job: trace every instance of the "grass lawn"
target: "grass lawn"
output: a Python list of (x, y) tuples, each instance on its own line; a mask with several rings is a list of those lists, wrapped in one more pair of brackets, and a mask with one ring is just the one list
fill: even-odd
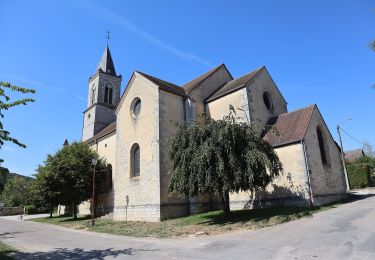
[(3, 260), (9, 260), (14, 259), (6, 254), (8, 254), (12, 252), (16, 252), (16, 250), (9, 246), (5, 244), (0, 241), (0, 259)]
[(310, 216), (315, 213), (336, 207), (343, 202), (320, 207), (309, 208), (291, 207), (278, 207), (261, 209), (232, 211), (230, 216), (224, 216), (222, 211), (216, 211), (179, 218), (167, 220), (155, 223), (132, 221), (114, 221), (107, 219), (97, 219), (94, 227), (91, 227), (91, 221), (89, 216), (79, 218), (75, 220), (71, 217), (64, 217), (42, 218), (30, 220), (38, 222), (54, 224), (72, 228), (112, 234), (140, 237), (156, 237), (160, 238), (188, 236), (197, 232), (204, 231), (210, 234), (216, 234), (234, 230), (247, 230), (260, 228), (274, 225)]

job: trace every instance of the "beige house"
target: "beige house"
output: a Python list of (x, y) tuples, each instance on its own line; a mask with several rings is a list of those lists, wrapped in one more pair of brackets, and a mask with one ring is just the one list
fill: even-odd
[[(163, 219), (191, 214), (220, 207), (217, 198), (206, 196), (191, 198), (182, 198), (168, 193), (167, 188), (169, 180), (166, 145), (168, 138), (176, 131), (170, 121), (182, 121), (193, 122), (200, 115), (205, 113), (215, 119), (220, 119), (229, 114), (229, 105), (233, 106), (241, 121), (254, 122), (259, 126), (259, 134), (274, 146), (284, 166), (284, 173), (263, 191), (252, 194), (245, 192), (230, 195), (231, 209), (239, 209), (278, 204), (318, 205), (336, 200), (344, 196), (346, 190), (344, 173), (342, 167), (339, 150), (316, 105), (312, 105), (292, 112), (287, 112), (287, 102), (264, 66), (237, 79), (233, 78), (227, 67), (223, 64), (194, 79), (181, 87), (136, 70), (127, 82), (124, 92), (120, 95), (121, 76), (116, 74), (109, 48), (107, 47), (94, 75), (89, 78), (88, 106), (84, 113), (82, 139), (109, 162), (108, 176), (112, 181), (111, 189), (104, 201), (102, 210), (116, 220), (159, 221)], [(89, 202), (79, 206), (80, 214), (89, 213)], [(276, 131), (267, 131), (271, 124)]]

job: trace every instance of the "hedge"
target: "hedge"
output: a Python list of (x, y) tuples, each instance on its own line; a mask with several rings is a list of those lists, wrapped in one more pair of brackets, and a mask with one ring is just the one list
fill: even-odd
[(347, 165), (347, 171), (349, 183), (351, 189), (360, 188), (362, 188), (370, 186), (370, 174), (371, 168), (369, 164), (365, 163), (355, 163)]

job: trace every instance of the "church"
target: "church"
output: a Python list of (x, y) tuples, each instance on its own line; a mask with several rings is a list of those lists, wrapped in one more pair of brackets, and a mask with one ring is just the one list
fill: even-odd
[[(95, 71), (88, 81), (88, 98), (87, 107), (83, 114), (82, 142), (86, 143), (108, 162), (109, 191), (102, 200), (100, 207), (102, 213), (115, 220), (144, 221), (159, 221), (220, 208), (219, 200), (214, 196), (207, 195), (191, 198), (183, 197), (168, 193), (169, 173), (167, 158), (167, 140), (175, 131), (172, 121), (184, 121), (193, 123), (195, 119), (204, 113), (214, 119), (221, 119), (230, 112), (232, 106), (242, 121), (256, 124), (259, 129), (259, 135), (273, 146), (283, 164), (284, 172), (265, 189), (254, 194), (243, 192), (230, 194), (230, 206), (232, 210), (277, 205), (290, 205), (309, 206), (329, 203), (344, 197), (346, 193), (346, 184), (344, 171), (340, 157), (340, 148), (334, 140), (316, 104), (289, 112), (287, 108), (287, 102), (267, 70), (264, 66), (238, 78), (234, 78), (224, 63), (180, 86), (139, 71), (134, 71), (121, 93), (122, 76), (116, 72), (108, 44)], [(88, 201), (79, 206), (79, 214), (89, 214), (91, 208)], [(277, 131), (269, 131), (271, 125)]]

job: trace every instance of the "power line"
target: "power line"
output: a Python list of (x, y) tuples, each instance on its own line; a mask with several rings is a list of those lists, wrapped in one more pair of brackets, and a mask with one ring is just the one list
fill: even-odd
[(354, 137), (346, 131), (340, 126), (340, 128), (342, 131), (343, 132), (348, 136), (352, 138), (352, 139), (356, 141), (362, 145), (366, 145), (375, 146), (375, 145), (369, 144), (364, 143), (360, 141), (356, 138)]

